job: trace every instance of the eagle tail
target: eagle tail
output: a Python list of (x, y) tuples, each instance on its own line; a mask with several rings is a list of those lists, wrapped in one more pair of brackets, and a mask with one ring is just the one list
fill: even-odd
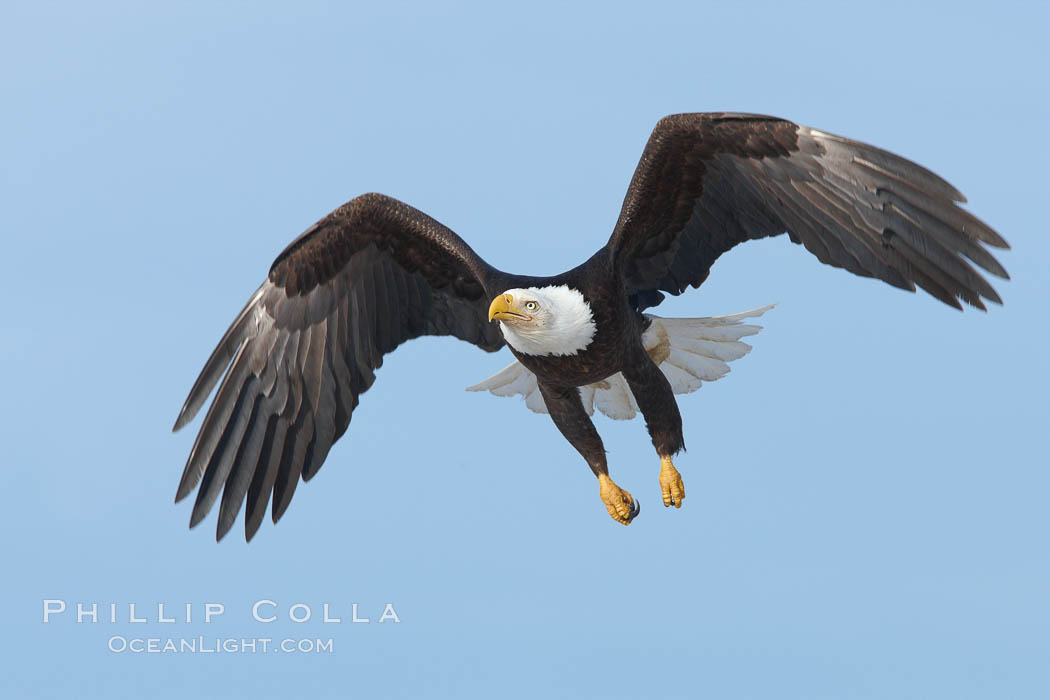
[[(752, 347), (739, 339), (758, 333), (762, 326), (741, 323), (746, 319), (759, 317), (775, 305), (770, 305), (727, 316), (675, 319), (646, 315), (652, 321), (642, 336), (643, 346), (667, 378), (675, 394), (691, 393), (700, 387), (703, 381), (716, 381), (730, 371), (728, 363), (747, 354)], [(588, 415), (593, 415), (595, 409), (616, 420), (629, 420), (638, 414), (638, 406), (623, 375), (617, 373), (599, 382), (580, 387), (581, 398)], [(516, 360), (496, 374), (466, 389), (470, 391), (487, 391), (498, 396), (524, 395), (526, 406), (536, 413), (547, 413), (535, 375)]]

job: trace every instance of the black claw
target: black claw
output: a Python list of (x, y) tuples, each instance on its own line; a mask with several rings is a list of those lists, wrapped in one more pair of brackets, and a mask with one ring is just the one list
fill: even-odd
[(630, 513), (626, 521), (629, 523), (640, 513), (640, 503), (636, 498), (632, 504)]

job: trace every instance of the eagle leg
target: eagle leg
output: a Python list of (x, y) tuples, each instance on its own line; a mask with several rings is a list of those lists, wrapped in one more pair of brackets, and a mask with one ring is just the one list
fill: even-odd
[(666, 508), (672, 505), (679, 509), (685, 497), (684, 484), (681, 475), (674, 466), (670, 455), (661, 455), (661, 466), (659, 479), (661, 488), (663, 502)]
[(640, 504), (630, 493), (617, 486), (609, 476), (605, 452), (601, 439), (583, 406), (578, 387), (556, 387), (539, 381), (538, 386), (550, 416), (563, 435), (584, 458), (599, 481), (599, 494), (611, 518), (627, 526), (640, 512)]
[(636, 351), (633, 361), (627, 362), (622, 371), (643, 415), (654, 446), (661, 460), (660, 481), (663, 502), (666, 507), (673, 505), (679, 509), (685, 496), (684, 485), (680, 474), (672, 463), (672, 457), (684, 448), (682, 421), (672, 388), (666, 377), (649, 355), (641, 351)]

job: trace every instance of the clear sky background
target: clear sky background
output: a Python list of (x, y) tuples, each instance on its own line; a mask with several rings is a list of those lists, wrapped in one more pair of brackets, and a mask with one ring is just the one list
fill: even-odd
[[(1046, 698), (1050, 692), (1050, 605), (1047, 311), (1050, 21), (1042, 3), (834, 3), (458, 4), (66, 3), (4, 3), (0, 28), (0, 215), (3, 234), (0, 427), (4, 450), (1, 694), (5, 697), (409, 697)], [(354, 195), (375, 190), (403, 199), (455, 229), (489, 262), (511, 271), (549, 275), (579, 263), (605, 242), (650, 129), (666, 113), (713, 110), (766, 112), (879, 145), (928, 166), (963, 190), (973, 210), (1014, 244), (1000, 257), (1014, 279), (996, 282), (1006, 306), (960, 314), (931, 299), (825, 267), (785, 238), (745, 245), (720, 260), (704, 287), (660, 307), (662, 315), (709, 316), (780, 302), (728, 377), (680, 400), (689, 451), (679, 459), (689, 496), (680, 512), (660, 507), (656, 458), (642, 424), (597, 419), (616, 480), (642, 500), (643, 514), (627, 529), (608, 519), (589, 470), (548, 421), (514, 400), (462, 391), (510, 361), (447, 338), (414, 341), (391, 356), (316, 480), (300, 486), (288, 514), (245, 545), (240, 524), (217, 546), (213, 518), (188, 532), (191, 503), (171, 504), (199, 420), (175, 436), (169, 426), (207, 355), (283, 246), (315, 220)], [(111, 636), (333, 638), (331, 654), (130, 654), (106, 650)], [(119, 623), (75, 624), (69, 613), (42, 624), (43, 599), (120, 604)], [(157, 623), (156, 603), (196, 606), (193, 623)], [(281, 622), (253, 623), (250, 607), (259, 598), (278, 601)], [(285, 615), (297, 601), (311, 605), (315, 619), (296, 626)], [(206, 602), (224, 603), (227, 613), (208, 626), (199, 620)], [(126, 623), (131, 601), (146, 609), (150, 623)], [(374, 622), (389, 601), (402, 622)], [(342, 624), (317, 623), (326, 601)], [(373, 623), (349, 624), (351, 603)]]

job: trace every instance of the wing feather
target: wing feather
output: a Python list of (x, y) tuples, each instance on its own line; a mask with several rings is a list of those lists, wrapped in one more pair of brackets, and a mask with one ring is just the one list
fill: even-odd
[(663, 292), (678, 294), (705, 281), (716, 258), (741, 242), (787, 233), (793, 242), (802, 244), (822, 262), (913, 291), (917, 285), (947, 304), (961, 309), (960, 300), (984, 310), (983, 298), (1001, 304), (1001, 297), (971, 262), (993, 275), (1008, 279), (1006, 271), (984, 246), (1008, 248), (1006, 241), (984, 222), (958, 205), (966, 200), (956, 188), (922, 166), (867, 144), (767, 116), (713, 113), (672, 115), (661, 120), (652, 133), (626, 195), (619, 220), (607, 247), (640, 309), (660, 302)]
[(490, 352), (504, 344), (497, 327), (487, 321), (488, 286), (502, 275), (485, 264), (458, 236), (434, 220), (400, 202), (380, 195), (364, 195), (337, 209), (293, 242), (276, 260), (265, 283), (254, 293), (211, 354), (177, 418), (175, 430), (191, 421), (215, 386), (220, 384), (188, 458), (176, 496), (179, 501), (199, 485), (190, 523), (199, 524), (222, 494), (216, 533), (219, 540), (231, 529), (245, 503), (245, 537), (250, 540), (258, 530), (268, 503), (274, 523), (286, 512), (298, 483), (316, 475), (333, 445), (345, 432), (362, 395), (372, 384), (385, 355), (407, 340), (424, 335), (452, 335)]

